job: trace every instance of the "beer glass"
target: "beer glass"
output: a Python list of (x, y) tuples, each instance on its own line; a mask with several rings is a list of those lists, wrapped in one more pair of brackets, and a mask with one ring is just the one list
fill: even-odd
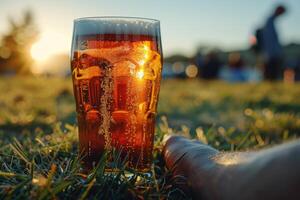
[[(119, 158), (127, 161), (129, 168), (134, 168), (140, 171), (148, 171), (151, 165), (154, 136), (155, 120), (162, 69), (162, 53), (160, 33), (160, 24), (158, 20), (127, 17), (93, 17), (89, 18), (82, 18), (74, 20), (74, 28), (71, 55), (71, 66), (74, 94), (75, 98), (79, 133), (79, 145), (83, 163), (87, 169), (92, 169), (106, 151), (110, 158), (113, 150), (120, 151)], [(108, 159), (107, 169), (111, 168), (112, 160)]]

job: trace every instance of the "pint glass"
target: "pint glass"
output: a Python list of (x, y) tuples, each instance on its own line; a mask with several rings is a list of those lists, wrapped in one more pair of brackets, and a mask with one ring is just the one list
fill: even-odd
[[(160, 26), (159, 21), (150, 19), (118, 17), (97, 17), (93, 18), (82, 18), (74, 20), (74, 28), (71, 55), (71, 68), (78, 123), (80, 152), (84, 166), (90, 170), (99, 160), (104, 152), (108, 152), (108, 157), (111, 158), (112, 150), (120, 151), (120, 158), (127, 161), (129, 167), (142, 171), (149, 170), (152, 160), (152, 153), (154, 138), (155, 119), (160, 85), (162, 65), (162, 52), (160, 36)], [(108, 163), (113, 160), (108, 159)]]

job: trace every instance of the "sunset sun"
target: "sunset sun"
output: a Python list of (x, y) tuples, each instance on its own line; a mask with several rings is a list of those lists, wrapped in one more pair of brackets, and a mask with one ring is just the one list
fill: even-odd
[(35, 43), (33, 44), (30, 53), (31, 51), (31, 57), (36, 61), (40, 61), (38, 62), (44, 61), (48, 59), (53, 55), (68, 51), (69, 45), (64, 37), (55, 33), (46, 33), (42, 35), (41, 35), (40, 39)]
[(55, 53), (54, 45), (52, 43), (42, 39), (43, 40), (40, 40), (32, 46), (31, 51), (31, 55), (34, 60), (38, 61), (42, 61), (48, 58), (54, 53)]

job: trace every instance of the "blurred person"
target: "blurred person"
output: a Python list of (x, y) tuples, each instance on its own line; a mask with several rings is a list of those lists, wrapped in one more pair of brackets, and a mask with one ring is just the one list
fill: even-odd
[(213, 51), (211, 51), (205, 56), (204, 61), (202, 67), (201, 65), (200, 77), (207, 80), (214, 79), (218, 78), (219, 70), (220, 72), (221, 63), (218, 57), (217, 52)]
[(300, 55), (297, 60), (297, 62), (295, 70), (295, 81), (300, 81)]
[(260, 27), (258, 28), (257, 28), (254, 34), (250, 36), (249, 40), (250, 44), (250, 48), (255, 54), (255, 70), (259, 72), (260, 73), (264, 71), (264, 62), (265, 64), (264, 58), (262, 54), (263, 48), (263, 47), (262, 28)]
[(295, 81), (295, 70), (292, 68), (285, 68), (284, 70), (283, 77), (283, 81), (286, 83), (294, 83)]
[(204, 57), (202, 53), (198, 51), (193, 57), (193, 58), (192, 62), (197, 66), (198, 72), (197, 77), (200, 77), (200, 73), (201, 69), (204, 64)]
[(300, 64), (300, 60), (296, 58), (289, 58), (291, 59), (287, 59), (285, 63), (285, 66), (283, 74), (283, 81), (287, 83), (294, 83), (295, 81), (299, 81), (300, 69), (299, 70)]
[(230, 53), (228, 57), (228, 65), (223, 67), (220, 71), (219, 77), (224, 80), (231, 82), (244, 82), (248, 81), (252, 82), (256, 82), (260, 80), (260, 75), (259, 71), (254, 68), (247, 67), (240, 53), (236, 52), (234, 53)]
[(283, 15), (286, 11), (286, 9), (283, 5), (279, 5), (272, 14), (267, 20), (261, 32), (262, 53), (263, 53), (265, 61), (264, 70), (264, 78), (267, 80), (276, 80), (280, 78), (280, 76), (282, 68), (283, 52), (282, 47), (279, 40), (278, 33), (275, 26), (275, 20), (279, 18), (278, 17)]
[(241, 57), (240, 53), (230, 53), (228, 57), (228, 66), (225, 67), (221, 70), (220, 75), (221, 78), (231, 82), (242, 82), (247, 80), (247, 75), (246, 73), (243, 59)]

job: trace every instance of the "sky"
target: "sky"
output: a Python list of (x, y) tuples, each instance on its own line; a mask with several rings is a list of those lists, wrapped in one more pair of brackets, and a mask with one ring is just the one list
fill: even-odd
[(244, 48), (248, 48), (250, 35), (254, 32), (255, 28), (263, 24), (274, 8), (274, 5), (283, 2), (288, 8), (288, 13), (277, 22), (280, 38), (283, 43), (300, 42), (300, 0), (286, 0), (282, 1), (272, 0), (228, 0), (224, 1), (216, 0), (149, 0), (145, 1), (139, 0), (112, 0), (108, 1), (100, 0), (91, 0), (87, 1), (77, 0), (43, 1), (33, 0), (0, 0), (0, 35), (5, 33), (8, 28), (7, 17), (9, 16), (17, 19), (21, 18), (23, 12), (27, 9), (32, 9), (36, 18), (36, 22), (41, 32), (39, 44), (36, 45), (35, 52), (39, 53), (44, 46), (48, 46), (50, 53), (70, 52), (73, 24), (73, 19), (81, 17), (94, 16), (129, 16), (153, 18), (160, 20), (161, 22), (162, 41), (164, 54), (168, 56), (175, 53), (182, 53), (186, 55), (192, 55), (195, 51), (197, 47), (205, 45), (212, 45), (228, 50)]

